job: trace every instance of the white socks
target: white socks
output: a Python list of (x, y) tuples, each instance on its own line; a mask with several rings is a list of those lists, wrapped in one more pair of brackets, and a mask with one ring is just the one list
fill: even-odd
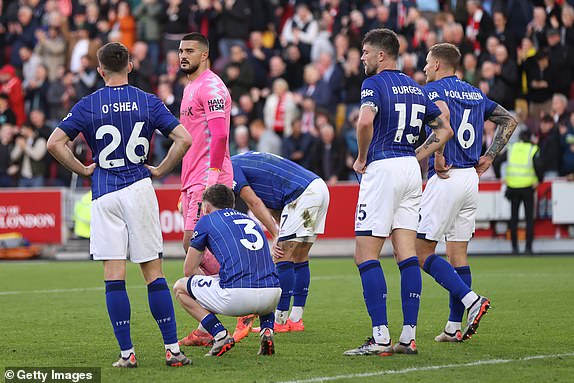
[(410, 343), (410, 341), (416, 338), (416, 326), (412, 325), (403, 325), (403, 329), (399, 339), (399, 342), (406, 344)]
[(386, 345), (390, 343), (390, 337), (388, 329), (388, 326), (384, 325), (379, 325), (381, 326), (377, 326), (373, 327), (373, 337), (376, 343)]
[(276, 310), (275, 315), (275, 322), (279, 324), (285, 324), (288, 318), (288, 311), (286, 311)]
[(121, 357), (125, 359), (127, 359), (130, 355), (131, 353), (134, 353), (135, 356), (135, 352), (133, 347), (129, 349), (124, 351), (125, 350), (121, 350)]
[(477, 294), (475, 292), (471, 291), (463, 297), (461, 301), (464, 305), (466, 309), (469, 309), (475, 301), (479, 298)]
[(301, 320), (303, 315), (304, 307), (300, 306), (293, 306), (291, 310), (291, 312), (289, 316), (289, 320), (292, 322), (297, 322)]
[(447, 321), (447, 323), (445, 327), (445, 333), (451, 334), (455, 334), (457, 330), (461, 331), (461, 322), (455, 322)]
[(178, 343), (177, 342), (173, 344), (164, 344), (166, 352), (168, 350), (170, 350), (172, 353), (177, 354), (180, 352), (180, 348)]

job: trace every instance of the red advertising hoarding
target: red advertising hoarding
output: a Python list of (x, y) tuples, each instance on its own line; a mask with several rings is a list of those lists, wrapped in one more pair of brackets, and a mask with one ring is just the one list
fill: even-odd
[(62, 203), (62, 191), (58, 190), (40, 190), (34, 191), (30, 190), (15, 189), (0, 192), (0, 234), (15, 232), (22, 234), (24, 238), (33, 243), (41, 243), (58, 244), (63, 242)]
[(160, 214), (160, 223), (164, 241), (181, 241), (183, 238), (183, 216), (178, 210), (177, 204), (180, 194), (179, 188), (175, 187), (156, 187), (156, 194), (158, 199)]

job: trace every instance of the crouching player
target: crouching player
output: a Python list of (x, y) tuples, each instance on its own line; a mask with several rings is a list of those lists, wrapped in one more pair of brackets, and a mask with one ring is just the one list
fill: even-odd
[[(197, 223), (184, 264), (184, 278), (177, 281), (174, 287), (174, 292), (177, 300), (188, 313), (200, 322), (200, 329), (211, 334), (214, 338), (213, 346), (206, 356), (221, 356), (235, 345), (235, 341), (215, 315), (240, 316), (257, 313), (260, 317), (261, 330), (260, 335), (261, 341), (259, 355), (274, 355), (273, 329), (275, 308), (281, 295), (281, 290), (267, 241), (261, 228), (248, 216), (233, 209), (235, 199), (233, 191), (225, 185), (217, 184), (206, 189), (203, 195), (202, 207), (204, 216)], [(219, 275), (210, 276), (198, 275), (197, 271), (205, 248), (210, 250), (220, 265)]]

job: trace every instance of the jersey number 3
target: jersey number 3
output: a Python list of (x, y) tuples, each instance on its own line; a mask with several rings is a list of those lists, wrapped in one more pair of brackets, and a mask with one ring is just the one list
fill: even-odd
[[(120, 131), (116, 126), (107, 124), (109, 125), (104, 125), (97, 129), (96, 134), (96, 139), (100, 140), (107, 134), (112, 136), (112, 141), (105, 147), (101, 151), (98, 157), (98, 165), (103, 168), (107, 169), (125, 166), (125, 160), (122, 158), (107, 158), (120, 146), (122, 137)], [(143, 163), (147, 157), (149, 149), (149, 141), (144, 137), (139, 136), (144, 126), (144, 122), (136, 122), (130, 136), (125, 149), (127, 159), (132, 163), (136, 164)], [(143, 155), (139, 156), (136, 152), (136, 148), (141, 145), (143, 148)]]
[(261, 235), (255, 228), (255, 222), (249, 219), (238, 219), (233, 221), (236, 224), (240, 225), (244, 225), (243, 230), (245, 234), (252, 235), (256, 238), (255, 242), (252, 242), (244, 238), (239, 241), (246, 249), (254, 251), (259, 250), (263, 247), (264, 243), (263, 237)]
[[(399, 113), (397, 131), (394, 138), (394, 142), (401, 143), (403, 135), (406, 124), (406, 120), (407, 108), (405, 103), (396, 103), (395, 106), (395, 111)], [(410, 121), (410, 127), (417, 128), (417, 132), (420, 132), (423, 122), (418, 116), (420, 112), (424, 114), (426, 110), (426, 106), (418, 104), (412, 104), (411, 114)], [(407, 134), (406, 137), (407, 141), (411, 144), (415, 144), (418, 140), (419, 134)]]

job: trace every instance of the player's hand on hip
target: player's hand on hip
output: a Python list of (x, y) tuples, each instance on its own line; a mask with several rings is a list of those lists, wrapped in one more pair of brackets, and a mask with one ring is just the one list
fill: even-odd
[(284, 252), (282, 248), (283, 247), (279, 245), (277, 240), (273, 240), (272, 245), (272, 254), (273, 258), (278, 259), (282, 259), (280, 258), (284, 257)]
[(356, 159), (353, 165), (353, 170), (359, 174), (364, 174), (366, 171), (366, 160), (364, 160)]
[(443, 155), (437, 154), (435, 152), (435, 161), (434, 166), (436, 173), (438, 177), (444, 179), (448, 179), (449, 177), (448, 172), (452, 166), (452, 164), (447, 166), (445, 157)]
[(94, 172), (96, 167), (96, 163), (93, 163), (89, 165), (84, 167), (84, 171), (82, 175), (86, 177), (90, 177)]
[(489, 157), (485, 156), (481, 156), (478, 163), (475, 167), (477, 173), (479, 177), (486, 172), (491, 165), (493, 160)]

